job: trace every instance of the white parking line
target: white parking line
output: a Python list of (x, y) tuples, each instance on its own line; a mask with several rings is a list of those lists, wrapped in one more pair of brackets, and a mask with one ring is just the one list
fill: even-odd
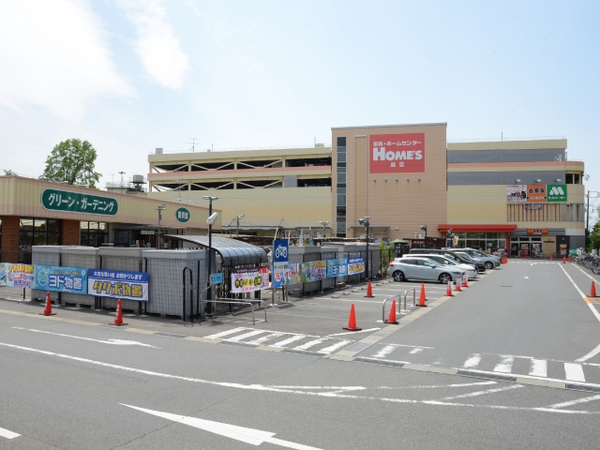
[(20, 434), (19, 434), (3, 428), (0, 428), (0, 436), (5, 438), (8, 439), (13, 439), (20, 436)]

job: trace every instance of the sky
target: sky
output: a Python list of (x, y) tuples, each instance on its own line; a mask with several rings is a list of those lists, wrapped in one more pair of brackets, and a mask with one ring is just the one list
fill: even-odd
[(600, 185), (600, 108), (600, 23), (600, 2), (579, 0), (501, 1), (270, 0), (32, 0), (0, 2), (0, 169), (37, 179), (44, 171), (46, 159), (56, 144), (73, 137), (89, 141), (97, 151), (96, 170), (101, 173), (100, 189), (108, 182), (129, 181), (134, 174), (148, 175), (148, 157), (158, 146), (169, 152), (314, 146), (315, 142), (331, 145), (331, 127), (447, 122), (447, 142), (482, 140), (558, 138), (568, 139), (568, 160), (585, 161), (590, 195), (590, 224), (598, 220)]

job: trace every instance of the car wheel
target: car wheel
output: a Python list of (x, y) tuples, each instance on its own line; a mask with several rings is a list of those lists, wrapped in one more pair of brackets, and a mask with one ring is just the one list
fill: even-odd
[(440, 283), (445, 284), (446, 284), (450, 281), (452, 281), (452, 277), (447, 273), (442, 273), (441, 275), (440, 273), (439, 279)]
[(486, 261), (485, 264), (486, 269), (489, 270), (493, 269), (493, 267), (494, 267), (492, 262), (488, 261)]
[(405, 281), (405, 279), (404, 275), (402, 271), (396, 271), (393, 273), (393, 277), (394, 281), (399, 282)]

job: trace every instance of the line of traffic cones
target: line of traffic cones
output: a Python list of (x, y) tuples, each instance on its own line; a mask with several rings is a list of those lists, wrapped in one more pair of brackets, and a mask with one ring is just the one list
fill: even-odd
[(123, 323), (122, 313), (121, 300), (120, 298), (117, 303), (117, 307), (115, 319), (114, 323), (110, 325), (120, 326), (124, 326), (129, 324), (127, 323)]
[(344, 330), (351, 331), (361, 331), (362, 329), (363, 328), (358, 328), (356, 324), (355, 309), (354, 304), (352, 304), (348, 326), (343, 328)]
[(45, 309), (43, 313), (40, 313), (40, 315), (48, 316), (55, 315), (57, 314), (52, 312), (50, 293), (48, 291), (47, 293), (45, 307)]

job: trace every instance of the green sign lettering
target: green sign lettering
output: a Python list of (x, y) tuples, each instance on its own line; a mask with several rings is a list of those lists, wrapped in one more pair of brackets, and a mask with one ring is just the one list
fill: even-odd
[(179, 207), (175, 212), (176, 220), (181, 223), (186, 223), (190, 220), (191, 216), (190, 212), (187, 208), (183, 207)]
[(116, 199), (108, 197), (104, 197), (76, 192), (53, 189), (48, 188), (43, 191), (41, 198), (42, 206), (47, 210), (68, 212), (73, 213), (92, 214), (114, 216), (118, 213), (118, 203)]

